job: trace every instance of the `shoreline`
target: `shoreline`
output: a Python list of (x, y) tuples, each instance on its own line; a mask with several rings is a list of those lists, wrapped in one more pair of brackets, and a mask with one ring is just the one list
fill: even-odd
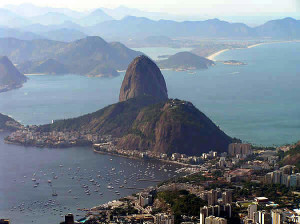
[(215, 58), (217, 56), (231, 49), (229, 49), (228, 47), (228, 49), (224, 49), (216, 52), (206, 57), (208, 59), (214, 61), (216, 61)]
[(263, 45), (267, 44), (271, 44), (288, 43), (295, 43), (300, 42), (300, 40), (293, 40), (291, 41), (282, 41), (266, 42), (258, 43), (250, 45), (244, 48), (229, 48), (223, 49), (212, 54), (211, 54), (208, 56), (206, 58), (213, 61), (217, 61), (215, 59), (215, 57), (227, 51), (231, 50), (244, 49), (248, 49)]
[(23, 74), (26, 76), (43, 76), (48, 74), (42, 73), (30, 73), (28, 74)]
[[(160, 162), (165, 163), (176, 165), (178, 165), (184, 167), (198, 167), (198, 165), (188, 164), (174, 161), (170, 160), (166, 160), (157, 158), (151, 158), (151, 157), (147, 159), (150, 160), (156, 161)], [(106, 155), (115, 156), (125, 158), (137, 160), (146, 160), (143, 158), (131, 156), (128, 156), (116, 153), (101, 151), (96, 150), (93, 148), (94, 153), (96, 153)]]

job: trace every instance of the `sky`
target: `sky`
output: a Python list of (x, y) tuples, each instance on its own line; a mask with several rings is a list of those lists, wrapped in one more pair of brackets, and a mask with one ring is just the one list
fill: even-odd
[(123, 5), (132, 8), (136, 8), (147, 11), (166, 12), (171, 14), (186, 15), (188, 14), (193, 15), (199, 14), (224, 15), (242, 15), (282, 13), (300, 13), (300, 0), (149, 0), (76, 0), (8, 0), (0, 0), (0, 7), (9, 4), (14, 4), (31, 3), (35, 5), (63, 8), (70, 8), (75, 10), (82, 11), (100, 7), (114, 8)]

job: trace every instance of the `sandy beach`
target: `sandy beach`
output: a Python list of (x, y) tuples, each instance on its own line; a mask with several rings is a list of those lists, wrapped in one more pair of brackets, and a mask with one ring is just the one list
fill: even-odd
[(293, 40), (291, 41), (280, 41), (268, 42), (264, 42), (251, 45), (248, 46), (244, 48), (240, 48), (224, 49), (219, 51), (212, 54), (207, 57), (206, 58), (213, 61), (216, 61), (215, 58), (217, 56), (224, 52), (229, 51), (227, 50), (243, 49), (253, 48), (261, 45), (270, 44), (283, 43), (300, 42), (300, 40)]
[(34, 74), (23, 74), (26, 76), (37, 76), (46, 75), (48, 74), (40, 73), (36, 73)]
[(212, 54), (207, 57), (206, 58), (210, 60), (215, 61), (215, 57), (224, 52), (228, 51), (230, 49), (225, 49), (221, 50), (217, 52)]

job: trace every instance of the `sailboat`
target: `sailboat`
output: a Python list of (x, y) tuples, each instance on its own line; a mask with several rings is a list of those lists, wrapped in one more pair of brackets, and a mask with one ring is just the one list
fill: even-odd
[(53, 190), (52, 195), (53, 196), (58, 196), (58, 195), (55, 190)]

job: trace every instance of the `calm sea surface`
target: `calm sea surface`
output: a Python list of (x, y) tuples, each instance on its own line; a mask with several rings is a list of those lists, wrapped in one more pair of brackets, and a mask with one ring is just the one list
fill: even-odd
[[(299, 101), (300, 93), (300, 43), (287, 43), (264, 45), (249, 49), (227, 51), (219, 56), (216, 60), (224, 60), (233, 59), (243, 61), (249, 65), (243, 66), (232, 66), (219, 63), (207, 70), (197, 71), (195, 75), (185, 72), (163, 71), (167, 84), (170, 97), (184, 99), (190, 101), (222, 128), (227, 134), (255, 144), (270, 145), (279, 145), (300, 140), (300, 105)], [(76, 214), (80, 214), (76, 208), (91, 207), (136, 191), (119, 188), (127, 178), (127, 186), (145, 187), (154, 184), (149, 182), (137, 182), (140, 177), (146, 178), (153, 175), (157, 179), (164, 179), (174, 175), (175, 167), (166, 167), (168, 172), (159, 169), (161, 165), (99, 154), (95, 154), (91, 149), (86, 147), (65, 149), (42, 149), (3, 144), (3, 137), (9, 133), (0, 133), (0, 217), (10, 217), (14, 223), (46, 223), (57, 223), (63, 219), (59, 216), (70, 211)], [(30, 76), (28, 81), (23, 88), (0, 94), (0, 112), (11, 116), (24, 124), (41, 124), (48, 123), (55, 119), (74, 117), (97, 110), (118, 101), (118, 96), (124, 73), (119, 77), (111, 79), (89, 78), (75, 75), (55, 76), (50, 75), (42, 76)], [(159, 55), (175, 53), (178, 49), (145, 48), (140, 50), (154, 58)], [(82, 184), (89, 184), (91, 191), (91, 196), (85, 194)], [(52, 191), (57, 191), (58, 197), (51, 197)], [(33, 187), (35, 183), (32, 178), (39, 182), (38, 188)], [(91, 183), (91, 179), (97, 181), (100, 187)], [(114, 186), (113, 190), (106, 189), (108, 185)], [(52, 179), (52, 187), (46, 182)], [(51, 204), (55, 206), (59, 211), (53, 210)], [(119, 197), (114, 191), (120, 191)], [(52, 178), (57, 175), (57, 179)]]
[[(4, 144), (3, 139), (8, 133), (0, 133), (0, 217), (5, 218), (11, 218), (12, 224), (17, 223), (27, 224), (28, 223), (58, 223), (64, 219), (60, 216), (72, 212), (78, 218), (82, 217), (83, 213), (77, 210), (77, 208), (90, 208), (127, 195), (137, 192), (139, 188), (144, 188), (156, 184), (156, 182), (148, 181), (138, 181), (138, 179), (146, 179), (165, 180), (174, 176), (177, 168), (173, 165), (150, 162), (139, 160), (134, 160), (118, 157), (94, 153), (90, 147), (80, 147), (65, 149), (40, 149), (32, 147), (26, 147)], [(87, 185), (91, 195), (86, 194), (83, 185)], [(58, 193), (56, 197), (51, 196), (54, 192)], [(137, 189), (124, 189), (127, 187), (132, 187)], [(114, 189), (107, 189), (111, 185)], [(51, 185), (47, 182), (51, 179)], [(33, 186), (38, 183), (37, 187)], [(120, 188), (123, 184), (124, 188)]]

